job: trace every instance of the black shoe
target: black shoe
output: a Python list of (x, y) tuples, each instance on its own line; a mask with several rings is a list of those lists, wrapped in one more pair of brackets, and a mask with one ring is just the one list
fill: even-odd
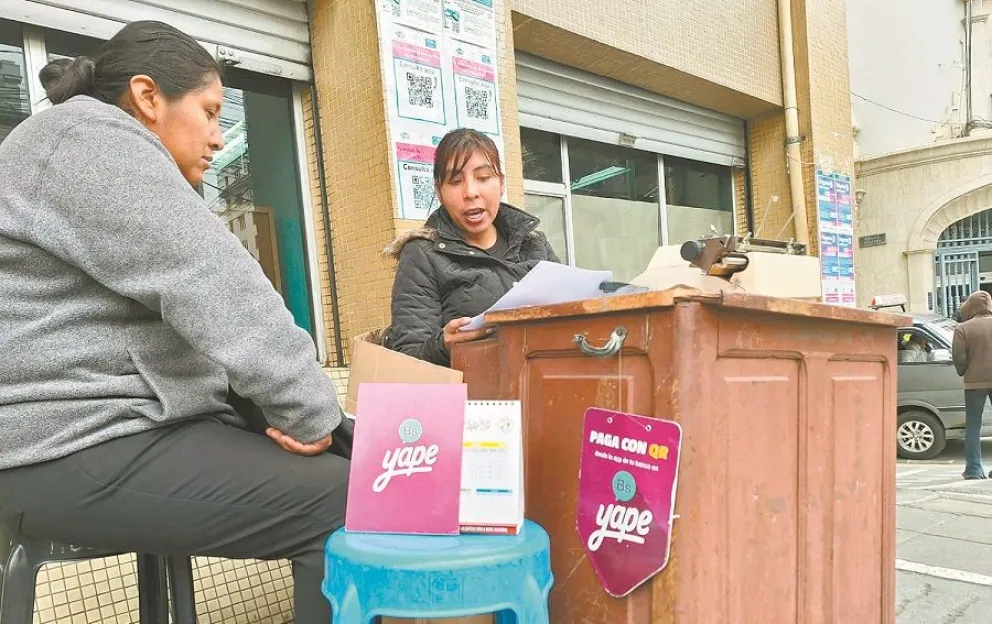
[[(982, 480), (986, 479), (986, 475), (982, 473), (974, 474), (971, 475), (967, 474), (963, 474), (963, 479), (968, 480)], [(991, 471), (988, 478), (992, 478), (992, 473)]]

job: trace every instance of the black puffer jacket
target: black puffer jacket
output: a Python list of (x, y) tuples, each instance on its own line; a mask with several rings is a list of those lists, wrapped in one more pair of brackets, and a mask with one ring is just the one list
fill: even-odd
[(537, 218), (507, 204), (501, 204), (494, 223), (509, 247), (503, 260), (467, 244), (462, 238), (460, 232), (443, 208), (436, 211), (429, 217), (423, 227), (400, 236), (387, 247), (385, 253), (399, 260), (392, 295), (392, 323), (385, 336), (385, 345), (392, 349), (420, 359), (444, 366), (450, 365), (450, 356), (443, 342), (443, 327), (454, 318), (476, 316), (491, 306), (540, 261), (559, 261), (544, 234), (536, 229), (540, 222)]

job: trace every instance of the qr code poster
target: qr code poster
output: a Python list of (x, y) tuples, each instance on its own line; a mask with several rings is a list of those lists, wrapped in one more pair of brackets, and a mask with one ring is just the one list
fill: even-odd
[(485, 51), (463, 44), (458, 44), (452, 51), (451, 60), (454, 79), (457, 123), (460, 127), (467, 127), (493, 135), (499, 135), (498, 96), (496, 86), (496, 69), (491, 55)]
[(436, 149), (432, 146), (396, 141), (396, 154), (400, 194), (400, 217), (404, 219), (423, 220), (437, 207), (433, 177), (433, 162)]
[(381, 4), (383, 12), (390, 17), (393, 22), (417, 28), (437, 35), (441, 33), (442, 27), (442, 0), (382, 0)]
[(493, 0), (444, 0), (443, 24), (446, 34), (453, 38), (474, 43), (488, 49), (496, 49), (495, 15)]
[(440, 124), (447, 124), (443, 93), (444, 89), (441, 66), (442, 66), (439, 38), (403, 28), (395, 28), (392, 49), (397, 116), (403, 118)]

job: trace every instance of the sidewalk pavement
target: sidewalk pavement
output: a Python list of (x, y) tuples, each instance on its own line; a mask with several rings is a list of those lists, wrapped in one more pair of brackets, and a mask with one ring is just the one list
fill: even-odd
[(897, 467), (897, 589), (896, 614), (898, 624), (987, 624), (992, 622), (992, 480), (964, 481), (961, 477), (962, 462), (947, 460), (933, 463), (900, 463)]

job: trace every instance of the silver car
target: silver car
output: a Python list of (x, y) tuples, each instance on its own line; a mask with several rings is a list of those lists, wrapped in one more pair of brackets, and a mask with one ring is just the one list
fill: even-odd
[[(899, 329), (898, 400), (898, 424), (897, 435), (898, 455), (905, 459), (931, 459), (943, 452), (947, 439), (963, 439), (965, 428), (965, 413), (963, 381), (957, 374), (951, 360), (951, 349), (956, 321), (936, 315), (915, 316), (913, 326)], [(992, 436), (992, 407), (986, 402), (983, 420), (982, 437)]]

